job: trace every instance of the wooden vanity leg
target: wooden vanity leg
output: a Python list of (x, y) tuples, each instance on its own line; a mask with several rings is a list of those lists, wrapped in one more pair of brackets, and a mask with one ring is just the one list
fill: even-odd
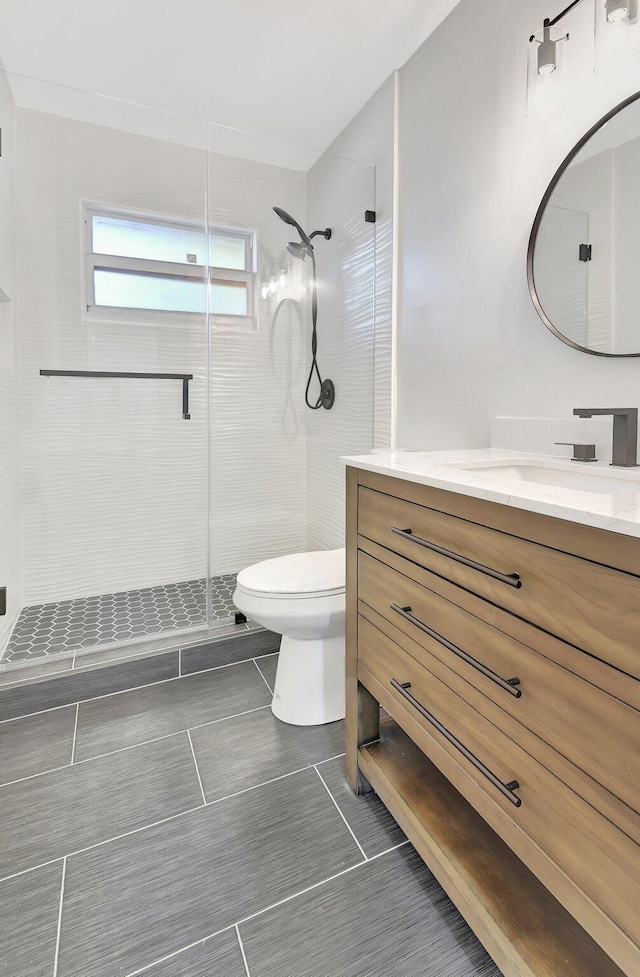
[(345, 724), (346, 754), (345, 765), (347, 778), (353, 790), (359, 794), (368, 792), (372, 789), (358, 769), (358, 747), (379, 738), (379, 702), (358, 682), (357, 673), (358, 620), (358, 533), (357, 524), (358, 492), (358, 471), (347, 467), (346, 498), (346, 560), (346, 717)]
[[(357, 743), (358, 747), (378, 740), (380, 733), (380, 704), (364, 686), (358, 683), (358, 738)], [(357, 794), (370, 793), (373, 789), (360, 770), (357, 769), (356, 783), (351, 785)], [(356, 751), (356, 768), (357, 766), (357, 749)]]

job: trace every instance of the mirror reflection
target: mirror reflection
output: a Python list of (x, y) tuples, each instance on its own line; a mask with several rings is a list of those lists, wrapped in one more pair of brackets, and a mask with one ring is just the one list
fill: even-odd
[(588, 352), (603, 355), (640, 355), (640, 275), (636, 266), (640, 225), (640, 94), (602, 123), (577, 151), (573, 151), (554, 179), (537, 216), (530, 247), (529, 272), (533, 300), (543, 320), (562, 340)]

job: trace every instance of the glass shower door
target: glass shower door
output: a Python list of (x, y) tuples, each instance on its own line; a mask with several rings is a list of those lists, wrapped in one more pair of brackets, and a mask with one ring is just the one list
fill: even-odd
[(153, 638), (175, 636), (207, 627), (207, 424), (206, 239), (203, 126), (138, 107), (135, 126), (131, 126), (131, 106), (122, 106), (123, 128), (114, 126), (119, 106), (92, 98), (92, 122), (18, 109), (14, 177), (17, 276), (20, 284), (15, 323), (21, 391), (18, 412), (21, 569), (14, 580), (20, 608), (0, 662), (4, 665), (98, 651), (117, 658), (122, 648)]
[[(340, 455), (371, 450), (373, 437), (374, 285), (375, 226), (364, 214), (375, 209), (375, 167), (330, 153), (322, 155), (247, 134), (235, 148), (244, 158), (228, 152), (228, 131), (209, 126), (207, 151), (208, 221), (211, 233), (222, 228), (246, 235), (251, 251), (244, 268), (235, 273), (252, 296), (236, 315), (211, 305), (209, 313), (210, 349), (210, 562), (213, 592), (211, 623), (230, 623), (234, 609), (230, 601), (236, 574), (250, 564), (291, 553), (344, 546), (344, 472)], [(311, 366), (313, 277), (311, 257), (301, 260), (299, 231), (273, 213), (276, 206), (291, 216), (309, 233), (331, 227), (331, 236), (313, 236), (318, 307), (317, 336), (319, 370), (336, 384), (336, 401), (331, 410), (309, 410), (304, 399)], [(319, 387), (315, 374), (309, 388), (309, 402), (317, 402)], [(216, 278), (230, 273), (211, 260), (210, 274)]]

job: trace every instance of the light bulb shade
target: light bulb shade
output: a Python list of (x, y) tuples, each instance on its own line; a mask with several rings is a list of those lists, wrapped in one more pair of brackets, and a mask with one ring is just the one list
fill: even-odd
[(640, 24), (638, 20), (638, 0), (595, 0), (594, 39), (594, 72), (600, 76), (614, 76), (624, 72), (640, 61)]
[(527, 90), (527, 117), (535, 121), (545, 121), (559, 114), (564, 108), (565, 57), (566, 45), (569, 36), (565, 28), (560, 24), (544, 27), (530, 38), (528, 49)]

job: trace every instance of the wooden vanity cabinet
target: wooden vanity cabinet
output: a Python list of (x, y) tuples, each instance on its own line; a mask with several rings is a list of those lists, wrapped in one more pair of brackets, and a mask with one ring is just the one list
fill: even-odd
[(358, 469), (347, 468), (347, 775), (355, 791), (375, 789), (507, 977), (639, 977), (640, 963), (640, 540)]

